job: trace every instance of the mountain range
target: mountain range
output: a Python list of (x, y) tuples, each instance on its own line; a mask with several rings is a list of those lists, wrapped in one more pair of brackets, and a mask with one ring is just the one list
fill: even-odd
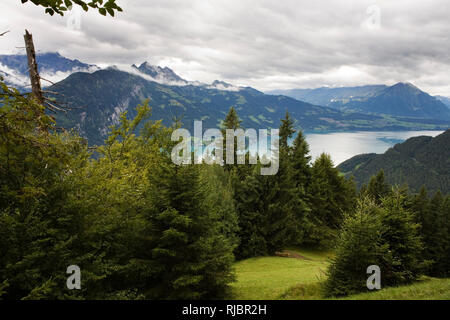
[(338, 168), (348, 176), (353, 176), (356, 182), (359, 187), (368, 182), (372, 176), (377, 174), (383, 168), (386, 177), (386, 181), (392, 185), (398, 184), (399, 185), (407, 184), (411, 191), (418, 192), (423, 185), (431, 192), (440, 190), (445, 194), (450, 192), (450, 129), (433, 138), (428, 136), (420, 136), (411, 138), (402, 143), (396, 145), (388, 150), (383, 154), (366, 154), (356, 156), (340, 164)]
[(325, 87), (314, 89), (300, 89), (271, 91), (270, 93), (283, 94), (308, 102), (331, 107), (338, 110), (390, 115), (433, 119), (450, 119), (450, 109), (448, 105), (450, 103), (450, 99), (443, 97), (434, 97), (416, 87), (410, 83), (398, 83), (392, 86), (380, 85), (373, 85), (354, 87), (330, 88)]
[[(164, 124), (171, 125), (175, 119), (181, 120), (185, 128), (191, 130), (194, 120), (203, 120), (205, 127), (218, 127), (231, 107), (235, 107), (246, 128), (271, 128), (278, 127), (287, 110), (291, 115), (297, 128), (309, 132), (347, 131), (364, 130), (444, 130), (450, 127), (450, 122), (445, 111), (437, 108), (445, 104), (408, 84), (401, 84), (391, 87), (381, 85), (344, 88), (320, 88), (312, 90), (298, 90), (296, 99), (284, 95), (266, 94), (250, 87), (240, 87), (218, 80), (208, 84), (184, 79), (167, 67), (155, 66), (147, 62), (137, 65), (127, 66), (115, 66), (104, 69), (75, 60), (68, 59), (57, 53), (37, 54), (37, 60), (42, 77), (47, 79), (60, 77), (65, 78), (48, 88), (58, 94), (52, 97), (71, 109), (66, 113), (57, 115), (58, 124), (66, 129), (74, 128), (92, 144), (101, 144), (107, 135), (110, 126), (117, 123), (121, 113), (126, 111), (131, 118), (135, 115), (135, 106), (146, 99), (150, 99), (154, 119), (162, 119)], [(10, 83), (14, 83), (15, 77), (24, 79), (25, 85), (28, 83), (26, 55), (1, 55), (0, 60), (0, 74)], [(404, 113), (397, 111), (397, 115), (387, 114), (379, 114), (371, 110), (375, 99), (384, 101), (396, 112), (395, 108), (406, 109), (405, 105), (415, 101), (431, 103), (432, 113), (428, 113), (412, 109)], [(300, 96), (304, 101), (298, 100)]]
[[(162, 119), (164, 124), (171, 125), (175, 119), (181, 119), (184, 128), (191, 129), (195, 120), (202, 120), (205, 128), (217, 128), (225, 117), (230, 107), (234, 106), (242, 120), (243, 128), (273, 128), (278, 127), (287, 110), (296, 121), (296, 126), (308, 131), (368, 129), (375, 125), (393, 128), (396, 124), (395, 120), (390, 122), (379, 116), (341, 112), (332, 108), (316, 106), (284, 96), (267, 95), (250, 87), (228, 90), (217, 89), (211, 85), (169, 85), (155, 82), (138, 75), (113, 68), (89, 73), (75, 73), (48, 89), (60, 94), (56, 97), (73, 109), (66, 114), (58, 114), (58, 122), (65, 128), (77, 128), (83, 136), (87, 137), (91, 143), (102, 143), (107, 134), (109, 126), (118, 122), (120, 113), (127, 111), (130, 117), (135, 115), (134, 107), (148, 97), (154, 119)], [(215, 82), (214, 86), (225, 86), (226, 84)]]

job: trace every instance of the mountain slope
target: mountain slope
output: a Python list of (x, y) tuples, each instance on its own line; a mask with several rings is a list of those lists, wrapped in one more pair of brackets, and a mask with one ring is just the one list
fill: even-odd
[(449, 108), (450, 108), (450, 99), (449, 97), (439, 96), (440, 95), (434, 97), (436, 98), (442, 102)]
[(338, 167), (348, 176), (353, 175), (359, 187), (368, 182), (371, 176), (377, 174), (379, 170), (384, 169), (387, 180), (390, 184), (402, 184), (407, 183), (411, 190), (417, 192), (424, 184), (431, 193), (440, 190), (445, 193), (450, 193), (450, 129), (434, 138), (425, 136), (411, 138), (400, 144), (396, 145), (385, 153), (380, 155), (369, 154), (356, 156), (342, 163)]

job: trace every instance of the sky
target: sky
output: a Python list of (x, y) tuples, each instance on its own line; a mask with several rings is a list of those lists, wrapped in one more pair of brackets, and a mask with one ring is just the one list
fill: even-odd
[(397, 82), (410, 82), (433, 95), (450, 96), (450, 1), (446, 0), (317, 0), (313, 1), (283, 0), (116, 0), (124, 11), (113, 18), (101, 16), (94, 11), (86, 13), (77, 8), (65, 17), (50, 16), (31, 3), (21, 4), (21, 0), (0, 0), (0, 33), (9, 30), (0, 40), (0, 53), (23, 53), (23, 34), (26, 27), (33, 35), (36, 49), (42, 52), (56, 51), (67, 57), (102, 66), (138, 64), (147, 61), (151, 64), (170, 67), (184, 79), (209, 83), (217, 79), (237, 85), (250, 86), (260, 90), (349, 86), (371, 84), (393, 84)]

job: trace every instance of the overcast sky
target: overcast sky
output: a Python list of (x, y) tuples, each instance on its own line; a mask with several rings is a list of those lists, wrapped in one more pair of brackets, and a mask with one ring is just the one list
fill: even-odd
[(450, 0), (371, 0), (317, 0), (313, 1), (275, 0), (179, 0), (116, 0), (125, 11), (114, 18), (101, 16), (95, 12), (81, 13), (74, 11), (67, 17), (50, 17), (40, 8), (30, 3), (21, 4), (20, 0), (0, 0), (0, 31), (12, 31), (0, 38), (0, 53), (23, 52), (23, 35), (25, 27), (33, 34), (36, 48), (42, 51), (57, 51), (70, 58), (76, 58), (84, 62), (102, 65), (140, 63), (144, 61), (171, 68), (185, 79), (209, 82), (218, 79), (238, 85), (249, 85), (261, 90), (354, 85), (403, 82), (411, 82), (432, 94), (450, 95)]

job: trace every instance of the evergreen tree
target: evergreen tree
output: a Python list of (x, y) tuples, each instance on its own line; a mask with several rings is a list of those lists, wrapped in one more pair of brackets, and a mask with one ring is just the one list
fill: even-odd
[(360, 199), (355, 214), (346, 216), (337, 241), (336, 255), (333, 259), (328, 271), (328, 278), (325, 283), (325, 293), (329, 296), (345, 295), (367, 290), (366, 283), (367, 276), (366, 268), (372, 265), (380, 266), (382, 286), (394, 286), (411, 282), (419, 277), (426, 266), (426, 262), (422, 256), (423, 246), (418, 231), (418, 225), (413, 220), (413, 215), (405, 207), (405, 195), (397, 190), (389, 196), (381, 199), (381, 205), (377, 205), (374, 199), (366, 196)]
[(153, 238), (149, 249), (151, 254), (149, 262), (152, 269), (157, 271), (153, 278), (148, 281), (145, 293), (147, 298), (168, 299), (203, 299), (220, 298), (227, 294), (228, 284), (233, 278), (231, 267), (234, 259), (232, 252), (233, 247), (229, 239), (223, 233), (223, 222), (217, 211), (212, 210), (206, 195), (208, 191), (200, 177), (201, 166), (177, 166), (171, 163), (170, 159), (162, 158), (151, 177), (151, 191), (150, 195), (153, 206), (148, 210), (146, 217), (152, 226), (151, 230)]
[(315, 160), (311, 169), (311, 183), (309, 188), (311, 209), (310, 218), (313, 227), (308, 230), (306, 235), (305, 242), (310, 245), (328, 246), (335, 236), (342, 222), (345, 213), (352, 212), (355, 200), (355, 187), (353, 181), (345, 179), (334, 166), (329, 155), (323, 154)]
[(367, 290), (366, 282), (368, 277), (367, 272), (367, 268), (372, 265), (376, 265), (380, 266), (383, 280), (383, 260), (389, 257), (388, 246), (383, 240), (382, 235), (384, 229), (379, 212), (380, 209), (373, 200), (367, 197), (359, 199), (355, 214), (346, 215), (337, 239), (335, 255), (327, 271), (327, 279), (324, 284), (324, 291), (326, 296), (343, 296)]
[(367, 189), (367, 194), (375, 200), (378, 204), (381, 203), (382, 198), (387, 196), (390, 192), (390, 188), (389, 184), (385, 182), (385, 178), (384, 171), (380, 170), (377, 175), (372, 177), (369, 182)]
[[(233, 167), (233, 165), (226, 164), (227, 160), (226, 154), (227, 150), (227, 137), (226, 130), (229, 129), (235, 130), (242, 129), (241, 126), (242, 121), (240, 119), (234, 107), (231, 107), (228, 113), (222, 123), (223, 146), (224, 148), (223, 156), (223, 160), (225, 164), (225, 168), (230, 172)], [(237, 145), (238, 147), (237, 141), (238, 137), (234, 137), (233, 140), (234, 140), (233, 145), (234, 145), (233, 150), (233, 155), (234, 159), (233, 164), (237, 166)]]
[(439, 191), (433, 196), (430, 202), (428, 214), (423, 221), (423, 233), (426, 246), (425, 254), (426, 258), (433, 261), (429, 273), (432, 276), (444, 276), (449, 273), (448, 254), (449, 245), (448, 212), (446, 212), (446, 203), (445, 199)]
[(236, 185), (235, 195), (237, 210), (239, 217), (239, 231), (238, 235), (240, 240), (240, 244), (236, 251), (236, 258), (241, 259), (258, 256), (263, 256), (268, 254), (268, 249), (266, 239), (266, 228), (268, 221), (265, 211), (267, 203), (265, 200), (263, 187), (261, 183), (261, 177), (259, 173), (259, 166), (255, 166), (250, 175), (247, 175), (241, 183)]
[(1, 81), (0, 86), (0, 178), (0, 270), (0, 281), (5, 299), (48, 298), (54, 299), (69, 296), (79, 296), (76, 292), (70, 293), (65, 290), (65, 271), (68, 265), (84, 262), (85, 254), (79, 247), (80, 233), (84, 226), (85, 216), (68, 202), (78, 168), (85, 162), (89, 155), (86, 147), (81, 143), (81, 139), (68, 133), (59, 134), (55, 132), (55, 125), (50, 116), (45, 115), (43, 107), (30, 97), (23, 96), (16, 90), (9, 88)]
[(381, 199), (382, 204), (381, 219), (384, 227), (382, 235), (384, 242), (389, 244), (389, 248), (392, 258), (392, 262), (383, 268), (382, 273), (386, 285), (397, 285), (407, 283), (417, 279), (423, 273), (425, 266), (423, 256), (423, 245), (419, 233), (419, 225), (415, 223), (413, 215), (410, 211), (406, 209), (406, 195), (397, 188), (390, 196)]
[(289, 139), (292, 137), (295, 132), (294, 128), (293, 127), (293, 121), (288, 112), (286, 110), (286, 113), (285, 118), (281, 120), (281, 123), (279, 131), (279, 135), (280, 139), (279, 144), (281, 150), (287, 150), (289, 155), (289, 150), (291, 149), (288, 144)]
[(310, 207), (310, 203), (312, 195), (309, 194), (309, 189), (311, 181), (311, 172), (309, 150), (309, 146), (305, 139), (303, 133), (299, 130), (293, 144), (293, 149), (290, 163), (291, 161), (292, 178), (294, 190), (292, 196), (294, 212), (294, 222), (292, 225), (294, 229), (293, 234), (294, 240), (291, 242), (295, 245), (299, 245), (303, 243), (306, 230), (310, 230), (313, 226), (309, 216), (311, 211)]

